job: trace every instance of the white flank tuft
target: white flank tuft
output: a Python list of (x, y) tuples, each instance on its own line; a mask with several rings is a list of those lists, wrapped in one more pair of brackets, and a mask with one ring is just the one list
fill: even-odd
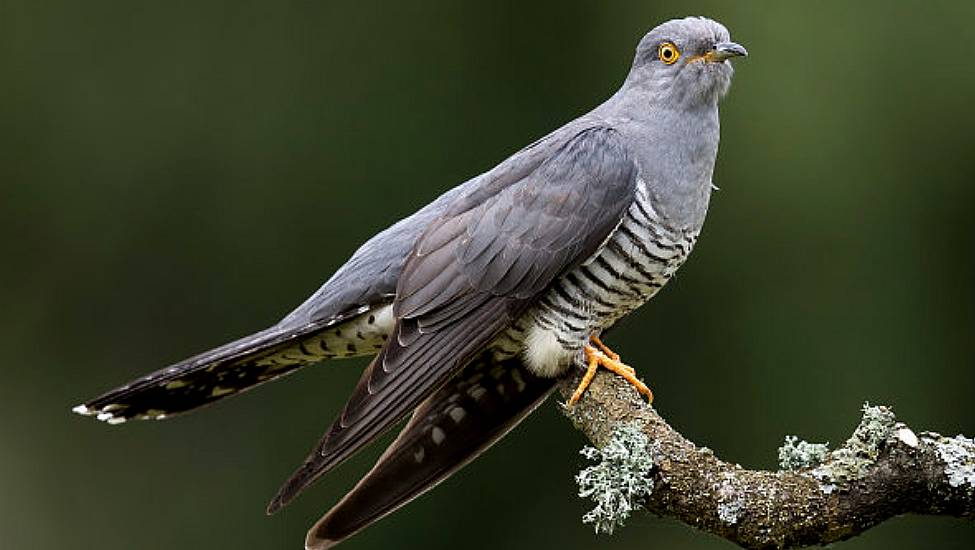
[(528, 332), (525, 345), (524, 356), (528, 367), (536, 375), (548, 378), (556, 376), (565, 370), (571, 356), (559, 342), (555, 333), (537, 325), (533, 325)]

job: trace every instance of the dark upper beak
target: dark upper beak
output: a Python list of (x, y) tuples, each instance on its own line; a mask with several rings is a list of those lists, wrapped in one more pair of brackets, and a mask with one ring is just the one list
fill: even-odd
[(720, 42), (714, 46), (713, 50), (705, 54), (707, 61), (714, 62), (722, 62), (733, 57), (747, 57), (748, 53), (746, 49), (741, 45), (734, 42)]

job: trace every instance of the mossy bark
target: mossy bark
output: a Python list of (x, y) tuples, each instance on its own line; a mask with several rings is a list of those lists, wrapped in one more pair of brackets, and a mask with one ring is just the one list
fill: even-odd
[[(790, 548), (826, 544), (852, 537), (894, 516), (907, 513), (946, 515), (975, 519), (975, 475), (965, 477), (969, 471), (975, 471), (975, 442), (961, 437), (951, 439), (924, 433), (919, 437), (904, 424), (897, 423), (889, 409), (882, 407), (865, 408), (863, 420), (844, 446), (825, 455), (821, 463), (796, 471), (754, 471), (721, 460), (708, 449), (694, 444), (668, 425), (629, 385), (613, 374), (600, 372), (580, 402), (563, 412), (598, 448), (610, 441), (619, 425), (637, 425), (653, 445), (652, 491), (642, 506), (650, 512), (675, 519), (748, 548)], [(577, 380), (565, 380), (561, 394), (569, 395)]]

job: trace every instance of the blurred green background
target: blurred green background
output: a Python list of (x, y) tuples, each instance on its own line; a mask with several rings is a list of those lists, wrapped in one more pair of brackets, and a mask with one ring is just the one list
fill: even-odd
[[(326, 364), (194, 415), (169, 421), (111, 427), (69, 414), (70, 406), (131, 378), (270, 324), (300, 302), (372, 234), (550, 130), (591, 108), (614, 91), (629, 67), (634, 46), (646, 30), (671, 17), (703, 13), (724, 22), (750, 51), (722, 108), (723, 136), (709, 221), (695, 255), (665, 291), (613, 333), (610, 340), (654, 387), (659, 411), (690, 438), (745, 466), (772, 468), (784, 434), (839, 443), (852, 431), (864, 401), (889, 404), (915, 428), (975, 434), (975, 272), (974, 3), (970, 2), (503, 2), (165, 2), (0, 0), (0, 347), (3, 351), (0, 430), (0, 546), (21, 549), (297, 549), (308, 526), (347, 490), (381, 450), (378, 446), (341, 468), (276, 517), (264, 517), (264, 504), (336, 415), (365, 361)], [(487, 455), (423, 498), (344, 544), (348, 550), (378, 548), (730, 548), (729, 544), (670, 521), (642, 515), (613, 537), (596, 537), (579, 520), (588, 505), (573, 494), (583, 441), (550, 402)], [(957, 519), (904, 517), (838, 548), (975, 548), (975, 527)]]

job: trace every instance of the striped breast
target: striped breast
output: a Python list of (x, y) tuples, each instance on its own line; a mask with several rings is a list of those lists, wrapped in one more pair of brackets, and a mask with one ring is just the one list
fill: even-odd
[(636, 199), (626, 212), (620, 224), (597, 254), (582, 265), (557, 279), (536, 306), (500, 335), (491, 347), (501, 356), (524, 352), (528, 365), (537, 375), (556, 376), (564, 370), (593, 333), (597, 334), (650, 299), (674, 274), (687, 257), (696, 241), (699, 231), (672, 227), (653, 209), (645, 182), (641, 181), (637, 185)]

